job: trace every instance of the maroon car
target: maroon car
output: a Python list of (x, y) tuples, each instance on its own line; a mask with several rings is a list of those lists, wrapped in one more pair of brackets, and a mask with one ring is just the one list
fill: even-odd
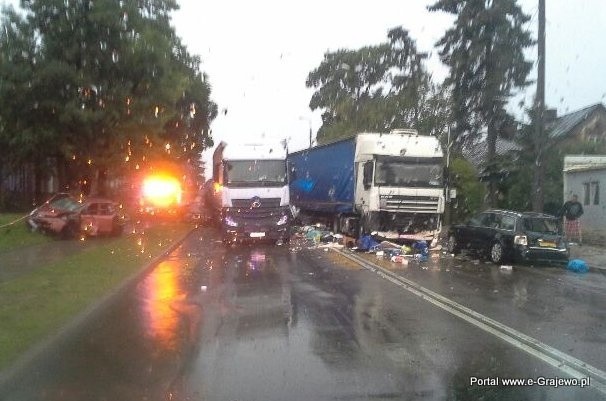
[(92, 236), (107, 235), (120, 235), (123, 229), (124, 221), (119, 208), (113, 201), (99, 198), (91, 198), (81, 201), (66, 193), (61, 193), (55, 195), (39, 207), (33, 210), (27, 220), (29, 226), (46, 233), (59, 235), (64, 238), (72, 238), (81, 234)]

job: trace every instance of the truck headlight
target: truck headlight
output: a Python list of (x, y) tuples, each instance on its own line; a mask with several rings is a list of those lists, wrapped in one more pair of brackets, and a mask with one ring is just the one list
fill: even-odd
[(229, 216), (226, 216), (224, 219), (225, 224), (228, 226), (233, 227), (237, 227), (238, 225), (238, 223)]
[(276, 224), (278, 225), (282, 225), (286, 224), (288, 220), (288, 216), (287, 215), (283, 215)]
[(516, 235), (514, 238), (514, 244), (519, 245), (527, 246), (528, 245), (527, 236), (523, 235)]

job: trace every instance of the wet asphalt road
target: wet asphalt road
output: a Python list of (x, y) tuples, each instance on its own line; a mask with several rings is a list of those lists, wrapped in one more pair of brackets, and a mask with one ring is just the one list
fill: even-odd
[[(203, 228), (195, 231), (181, 247), (81, 327), (33, 363), (22, 376), (0, 391), (0, 401), (71, 400), (376, 400), (388, 399), (459, 400), (529, 400), (606, 399), (605, 395), (591, 388), (470, 386), (471, 378), (548, 378), (565, 377), (564, 373), (368, 271), (329, 252), (263, 244), (226, 247), (218, 240), (216, 230)], [(575, 275), (558, 268), (514, 267), (512, 272), (503, 272), (497, 267), (472, 260), (445, 256), (420, 265), (398, 266), (396, 273), (606, 371), (605, 316), (606, 281), (602, 274)]]

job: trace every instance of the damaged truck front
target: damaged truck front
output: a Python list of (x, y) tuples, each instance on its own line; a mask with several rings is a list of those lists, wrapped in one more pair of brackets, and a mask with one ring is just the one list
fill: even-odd
[(445, 190), (443, 184), (443, 152), (437, 137), (419, 135), (415, 130), (395, 130), (389, 133), (361, 133), (347, 139), (290, 154), (288, 158), (291, 175), (291, 202), (295, 211), (311, 218), (320, 219), (332, 225), (333, 231), (355, 236), (374, 232), (385, 238), (422, 239), (431, 241), (436, 239), (441, 229), (445, 203)]

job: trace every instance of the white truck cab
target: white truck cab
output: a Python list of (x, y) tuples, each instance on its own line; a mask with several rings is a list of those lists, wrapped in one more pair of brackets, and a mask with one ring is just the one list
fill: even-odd
[(287, 242), (290, 234), (290, 210), (287, 168), (286, 163), (287, 152), (281, 144), (228, 144), (221, 142), (217, 147), (213, 155), (213, 208), (220, 220), (224, 241), (228, 242), (237, 239), (256, 238)]

